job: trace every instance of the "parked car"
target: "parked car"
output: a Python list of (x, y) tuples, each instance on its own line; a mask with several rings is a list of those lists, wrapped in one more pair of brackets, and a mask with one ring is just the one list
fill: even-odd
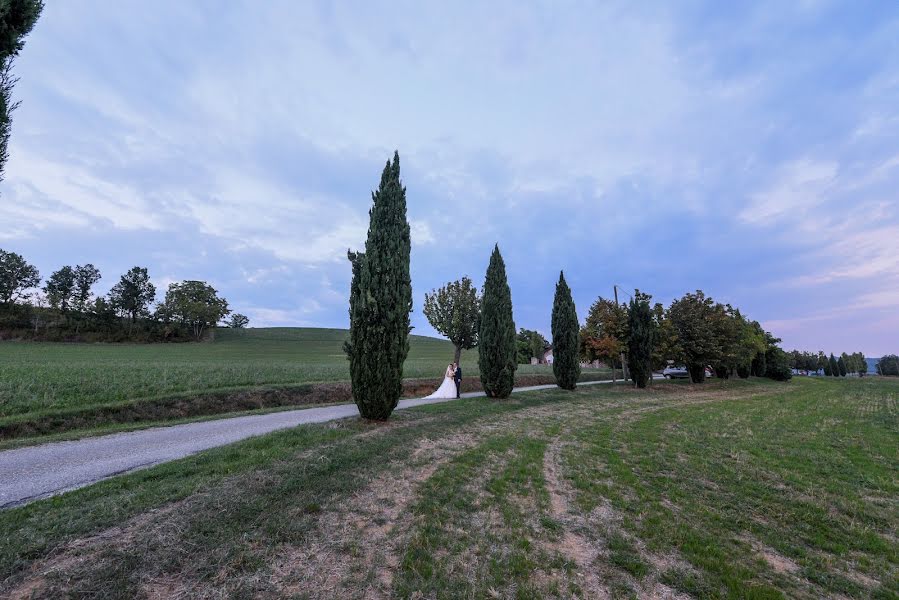
[[(662, 373), (664, 377), (669, 379), (686, 378), (691, 378), (687, 368), (683, 366), (670, 366), (665, 368)], [(711, 368), (707, 367), (705, 373), (707, 378), (711, 378), (715, 376), (714, 372)]]
[(664, 377), (668, 379), (685, 378), (689, 378), (690, 376), (688, 371), (686, 367), (680, 366), (670, 366), (665, 368), (662, 373)]

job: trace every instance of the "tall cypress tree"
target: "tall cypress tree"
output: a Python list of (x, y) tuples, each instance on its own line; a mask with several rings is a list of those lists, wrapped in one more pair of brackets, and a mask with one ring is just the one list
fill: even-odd
[(564, 277), (564, 273), (560, 271), (560, 279), (556, 286), (551, 322), (553, 355), (553, 370), (558, 386), (563, 389), (574, 390), (580, 375), (580, 366), (578, 358), (579, 326), (576, 310), (569, 287)]
[(492, 254), (486, 275), (482, 297), (479, 336), (479, 368), (482, 385), (487, 396), (493, 398), (506, 398), (511, 394), (514, 384), (514, 375), (517, 365), (516, 331), (512, 311), (511, 293), (507, 280), (504, 262), (497, 245)]
[(837, 377), (840, 375), (839, 371), (839, 367), (837, 361), (832, 353), (829, 358), (830, 374), (832, 376)]
[(24, 45), (24, 39), (33, 28), (43, 9), (43, 0), (0, 0), (0, 181), (3, 181), (5, 165), (8, 157), (8, 143), (12, 128), (11, 114), (19, 104), (12, 99), (12, 91), (17, 79), (12, 73), (13, 61)]
[(649, 302), (652, 297), (637, 290), (634, 296), (630, 301), (628, 309), (628, 365), (631, 376), (637, 388), (645, 388), (652, 374), (651, 365), (655, 339), (655, 328), (652, 311)]
[(350, 333), (344, 348), (349, 360), (353, 396), (361, 415), (365, 418), (383, 420), (388, 418), (397, 404), (402, 391), (403, 364), (409, 351), (410, 314), (412, 307), (412, 295), (410, 271), (411, 238), (406, 213), (405, 189), (400, 180), (399, 155), (395, 153), (393, 162), (387, 161), (378, 190), (372, 193), (373, 206), (370, 210), (370, 223), (364, 253), (347, 253), (353, 271), (350, 294)]
[(839, 376), (844, 377), (846, 376), (848, 371), (846, 363), (842, 354), (838, 360), (837, 360)]

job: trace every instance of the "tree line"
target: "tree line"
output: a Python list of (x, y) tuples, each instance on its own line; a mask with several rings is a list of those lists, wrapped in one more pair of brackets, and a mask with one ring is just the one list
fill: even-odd
[[(651, 296), (637, 289), (627, 305), (600, 296), (591, 306), (583, 326), (579, 326), (570, 290), (562, 272), (556, 287), (552, 316), (552, 345), (537, 331), (522, 329), (515, 333), (514, 326), (504, 328), (512, 333), (506, 343), (514, 349), (515, 363), (528, 363), (532, 357), (541, 357), (548, 346), (553, 350), (553, 367), (558, 379), (568, 382), (579, 370), (580, 362), (599, 360), (615, 368), (627, 368), (628, 377), (637, 387), (645, 387), (654, 372), (672, 364), (686, 366), (694, 383), (704, 382), (708, 367), (720, 378), (760, 376), (785, 381), (792, 377), (791, 357), (778, 345), (781, 341), (729, 304), (719, 304), (699, 290), (675, 300), (666, 308), (660, 303), (651, 304)], [(424, 313), (433, 327), (454, 342), (457, 361), (462, 349), (486, 346), (487, 341), (477, 335), (483, 328), (479, 321), (484, 315), (483, 301), (466, 276), (426, 295)], [(495, 248), (484, 286), (483, 298), (506, 285), (499, 249)], [(494, 351), (482, 349), (478, 352), (489, 360)], [(493, 280), (501, 270), (504, 279), (499, 283)], [(512, 322), (511, 311), (507, 310), (507, 321)]]
[(863, 353), (859, 352), (848, 354), (844, 352), (838, 358), (831, 353), (828, 357), (822, 350), (816, 353), (812, 352), (794, 350), (789, 353), (789, 363), (792, 368), (798, 371), (822, 373), (826, 376), (844, 377), (850, 374), (861, 376), (868, 374), (868, 366), (866, 358)]
[(240, 313), (232, 313), (226, 300), (207, 282), (195, 280), (170, 283), (161, 302), (156, 303), (156, 290), (146, 267), (135, 266), (122, 275), (106, 295), (96, 295), (92, 289), (101, 279), (101, 272), (92, 264), (66, 265), (53, 272), (42, 285), (39, 270), (19, 254), (0, 249), (0, 330), (5, 336), (47, 340), (133, 341), (174, 341), (184, 339), (200, 340), (229, 314), (230, 318), (224, 325), (243, 329), (250, 320)]

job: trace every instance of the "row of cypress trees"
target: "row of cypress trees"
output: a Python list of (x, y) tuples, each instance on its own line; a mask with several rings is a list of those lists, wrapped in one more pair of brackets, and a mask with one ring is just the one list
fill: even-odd
[[(412, 309), (412, 292), (410, 272), (411, 238), (407, 215), (406, 190), (401, 181), (399, 155), (395, 152), (393, 159), (385, 164), (378, 189), (372, 193), (370, 220), (364, 252), (348, 252), (352, 273), (349, 307), (350, 331), (344, 349), (349, 361), (353, 396), (361, 415), (365, 418), (383, 420), (388, 418), (397, 405), (402, 391), (403, 364), (409, 352), (410, 313)], [(484, 283), (478, 330), (479, 371), (484, 391), (490, 398), (507, 398), (512, 392), (517, 364), (516, 330), (512, 310), (512, 301), (504, 261), (496, 244), (491, 256)], [(564, 273), (560, 273), (552, 309), (553, 371), (560, 387), (571, 390), (575, 388), (580, 375), (578, 352), (579, 326), (575, 306)], [(638, 344), (631, 348), (632, 355), (639, 357), (652, 352), (650, 347)], [(648, 305), (638, 313), (638, 319), (649, 314)], [(631, 370), (643, 374), (638, 365)], [(632, 329), (639, 330), (641, 324), (635, 323)]]
[[(486, 276), (483, 293), (478, 346), (480, 375), (483, 387), (488, 397), (505, 398), (511, 394), (514, 384), (514, 375), (517, 365), (516, 331), (512, 311), (511, 294), (502, 257), (497, 245), (492, 253)], [(551, 319), (553, 354), (553, 370), (558, 386), (564, 389), (574, 390), (580, 375), (580, 365), (578, 355), (578, 338), (579, 326), (576, 310), (569, 287), (562, 272), (556, 287)]]

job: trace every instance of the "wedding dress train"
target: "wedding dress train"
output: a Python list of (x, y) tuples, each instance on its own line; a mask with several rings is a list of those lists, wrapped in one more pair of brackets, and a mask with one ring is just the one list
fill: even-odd
[(425, 399), (444, 398), (456, 398), (456, 388), (453, 374), (448, 371), (443, 381), (437, 390)]

